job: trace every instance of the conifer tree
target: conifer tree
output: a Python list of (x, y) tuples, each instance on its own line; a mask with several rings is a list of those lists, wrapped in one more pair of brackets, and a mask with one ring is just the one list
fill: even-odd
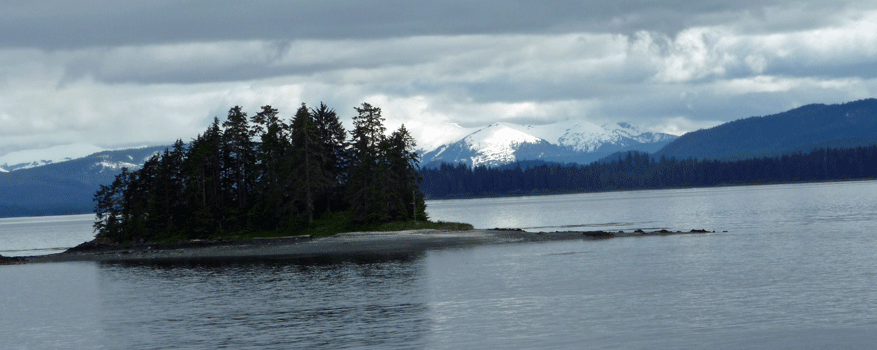
[(197, 238), (205, 238), (210, 234), (221, 230), (219, 220), (225, 207), (222, 194), (221, 186), (222, 164), (221, 160), (222, 150), (222, 133), (218, 118), (214, 118), (213, 122), (203, 134), (199, 135), (190, 143), (184, 165), (184, 171), (186, 175), (184, 189), (187, 206), (186, 232)]
[(177, 221), (177, 215), (183, 204), (183, 163), (185, 159), (185, 150), (182, 140), (176, 140), (172, 150), (167, 149), (159, 156), (154, 156), (155, 170), (153, 174), (151, 194), (147, 203), (149, 213), (147, 229), (151, 232), (160, 232), (171, 234), (178, 230), (180, 222)]
[(325, 161), (319, 136), (319, 131), (306, 105), (303, 103), (296, 113), (291, 123), (292, 133), (292, 152), (294, 181), (297, 192), (296, 199), (300, 205), (303, 221), (309, 225), (313, 222), (315, 210), (314, 203), (317, 192), (329, 182), (325, 169)]
[(311, 109), (311, 115), (316, 125), (323, 159), (324, 169), (328, 179), (319, 193), (325, 203), (325, 211), (331, 211), (333, 204), (343, 209), (340, 190), (347, 177), (346, 170), (348, 160), (347, 149), (347, 133), (337, 115), (334, 109), (329, 108), (321, 102), (319, 108)]
[(278, 118), (276, 109), (266, 106), (250, 120), (238, 105), (230, 109), (226, 121), (221, 124), (217, 117), (203, 134), (198, 135), (187, 147), (180, 139), (169, 149), (150, 158), (136, 171), (123, 170), (110, 185), (102, 186), (94, 196), (96, 219), (94, 226), (98, 238), (110, 242), (127, 242), (206, 238), (233, 234), (246, 230), (279, 230), (303, 223), (309, 225), (324, 210), (351, 209), (353, 224), (370, 224), (390, 220), (425, 219), (423, 196), (419, 189), (418, 157), (413, 151), (414, 141), (404, 126), (386, 138), (380, 109), (365, 103), (357, 109), (351, 143), (346, 142), (347, 134), (334, 111), (322, 103), (319, 108), (309, 110), (304, 103), (288, 125)]
[(240, 106), (235, 106), (229, 110), (227, 119), (223, 124), (224, 129), (223, 138), (224, 143), (223, 156), (225, 174), (224, 175), (224, 188), (230, 202), (235, 203), (236, 210), (228, 218), (233, 226), (242, 227), (246, 223), (240, 222), (241, 214), (246, 212), (248, 204), (248, 196), (251, 190), (254, 177), (255, 159), (255, 153), (247, 116)]
[(289, 153), (290, 149), (288, 127), (278, 116), (278, 111), (267, 104), (261, 111), (252, 117), (252, 134), (259, 139), (256, 155), (256, 170), (257, 174), (253, 192), (255, 203), (251, 211), (252, 221), (258, 227), (264, 229), (275, 229), (281, 226), (284, 219), (289, 213), (287, 192), (291, 189), (289, 172), (283, 170), (289, 168)]
[(350, 151), (350, 178), (347, 185), (349, 199), (355, 223), (371, 223), (384, 221), (387, 217), (386, 188), (380, 153), (380, 148), (386, 130), (383, 124), (384, 119), (381, 115), (381, 109), (364, 102), (360, 107), (354, 107), (358, 114), (353, 119), (354, 127)]
[(123, 168), (121, 173), (115, 177), (113, 182), (109, 185), (101, 185), (94, 198), (96, 204), (95, 208), (96, 218), (94, 225), (94, 229), (97, 233), (97, 239), (115, 242), (123, 241), (128, 238), (124, 236), (129, 204), (126, 202), (126, 195), (129, 186), (130, 174), (127, 168)]
[(388, 191), (388, 214), (390, 220), (400, 220), (413, 219), (426, 220), (424, 197), (419, 185), (422, 180), (419, 170), (419, 155), (414, 151), (416, 146), (415, 141), (403, 124), (399, 129), (395, 131), (384, 141), (383, 152), (383, 161), (386, 165), (386, 171), (385, 175)]

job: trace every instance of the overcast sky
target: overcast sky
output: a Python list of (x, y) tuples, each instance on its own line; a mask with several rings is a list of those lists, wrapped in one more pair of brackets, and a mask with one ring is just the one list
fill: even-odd
[(312, 106), (324, 101), (348, 121), (361, 101), (382, 107), (390, 129), (404, 122), (424, 145), (445, 132), (452, 122), (470, 128), (498, 121), (535, 125), (567, 120), (585, 120), (599, 124), (626, 120), (646, 130), (679, 134), (746, 117), (772, 114), (810, 103), (838, 103), (872, 97), (877, 93), (877, 1), (662, 0), (568, 1), (421, 0), (417, 1), (335, 0), (309, 1), (165, 1), (123, 2), (103, 0), (13, 1), (0, 2), (0, 153), (80, 142), (111, 148), (170, 143), (177, 139), (190, 140), (205, 129), (215, 116), (223, 119), (231, 106), (240, 105), (251, 114), (268, 103), (290, 118), (302, 101)]

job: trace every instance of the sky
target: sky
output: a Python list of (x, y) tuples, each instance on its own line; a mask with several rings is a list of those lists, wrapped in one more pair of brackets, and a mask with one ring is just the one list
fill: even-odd
[(370, 0), (275, 1), (271, 0), (151, 1), (138, 2), (57, 0), (29, 1), (12, 0), (0, 2), (0, 154), (82, 142), (109, 149), (172, 143), (176, 139), (190, 140), (206, 129), (215, 116), (223, 120), (232, 106), (240, 105), (251, 115), (268, 104), (290, 119), (302, 102), (312, 107), (322, 102), (335, 109), (348, 125), (356, 107), (364, 101), (381, 108), (389, 130), (404, 123), (423, 147), (462, 130), (498, 122), (538, 125), (578, 119), (598, 124), (628, 121), (643, 130), (680, 134), (747, 117), (769, 115), (811, 103), (833, 104), (873, 97), (877, 91), (877, 1), (772, 0), (702, 1), (656, 0), (575, 1), (449, 0), (390, 1)]

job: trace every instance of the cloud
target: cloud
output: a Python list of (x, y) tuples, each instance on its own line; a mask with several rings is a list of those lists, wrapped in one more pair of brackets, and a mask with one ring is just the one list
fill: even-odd
[(241, 105), (251, 112), (268, 103), (290, 116), (302, 101), (314, 106), (322, 100), (349, 121), (354, 107), (365, 100), (384, 109), (390, 129), (403, 123), (426, 140), (497, 120), (536, 125), (577, 118), (599, 123), (629, 121), (647, 130), (680, 133), (748, 116), (776, 113), (808, 103), (836, 103), (874, 96), (877, 73), (877, 5), (869, 1), (769, 1), (701, 2), (649, 1), (591, 2), (551, 1), (547, 3), (435, 1), (413, 3), (378, 1), (255, 1), (244, 4), (234, 1), (196, 2), (152, 1), (138, 5), (97, 1), (0, 3), (0, 155), (14, 149), (86, 141), (110, 148), (120, 145), (169, 143), (178, 138), (189, 139), (205, 129), (214, 116), (224, 117), (229, 107)]
[(641, 30), (664, 32), (671, 35), (687, 28), (738, 21), (741, 28), (756, 32), (794, 30), (827, 26), (847, 18), (852, 13), (876, 9), (874, 2), (857, 0), (838, 1), (744, 0), (730, 2), (713, 0), (695, 2), (636, 0), (619, 0), (610, 4), (594, 1), (549, 0), (540, 2), (439, 0), (409, 1), (344, 1), (338, 0), (312, 1), (256, 0), (243, 3), (234, 0), (186, 1), (157, 0), (135, 4), (98, 0), (80, 0), (76, 1), (48, 0), (36, 4), (19, 1), (4, 2), (0, 7), (0, 44), (6, 47), (35, 47), (45, 49), (139, 45), (162, 43), (265, 40), (321, 39), (326, 40), (482, 34), (553, 34), (575, 32), (630, 33)]

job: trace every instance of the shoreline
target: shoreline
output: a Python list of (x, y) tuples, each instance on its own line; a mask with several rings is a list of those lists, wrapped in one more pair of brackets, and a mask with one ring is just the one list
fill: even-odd
[(420, 230), (381, 232), (358, 232), (344, 233), (322, 238), (303, 236), (262, 238), (244, 241), (231, 240), (221, 241), (190, 241), (173, 244), (142, 244), (118, 246), (98, 245), (88, 242), (61, 253), (23, 257), (0, 257), (0, 264), (42, 263), (84, 261), (111, 262), (150, 262), (213, 259), (220, 260), (275, 258), (309, 258), (332, 257), (387, 256), (424, 252), (430, 250), (451, 249), (500, 244), (572, 240), (598, 240), (625, 237), (639, 237), (690, 234), (703, 234), (711, 231), (693, 230), (686, 232), (665, 230), (645, 232), (641, 230), (624, 232), (588, 231), (530, 232), (517, 229), (479, 229), (463, 231), (447, 231), (426, 229)]

